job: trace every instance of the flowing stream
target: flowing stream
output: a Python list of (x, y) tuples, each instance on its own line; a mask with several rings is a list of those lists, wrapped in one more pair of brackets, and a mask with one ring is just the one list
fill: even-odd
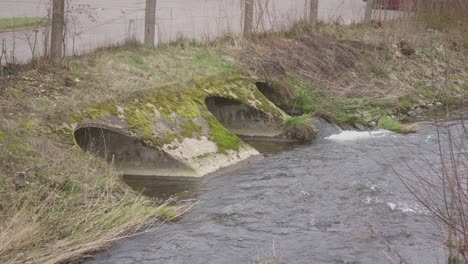
[[(319, 139), (308, 145), (282, 147), (277, 144), (265, 143), (257, 147), (265, 153), (265, 158), (252, 160), (239, 166), (200, 180), (189, 180), (177, 179), (162, 181), (149, 178), (127, 177), (127, 183), (149, 195), (159, 195), (165, 198), (175, 195), (182, 201), (199, 201), (179, 221), (152, 228), (143, 234), (120, 242), (108, 252), (102, 253), (88, 263), (100, 264), (151, 263), (197, 264), (216, 263), (362, 263), (445, 263), (446, 255), (443, 244), (444, 238), (441, 227), (434, 223), (427, 210), (416, 202), (414, 198), (404, 186), (398, 175), (411, 179), (415, 172), (425, 173), (427, 168), (439, 162), (437, 129), (431, 122), (419, 122), (420, 132), (409, 135), (400, 135), (386, 131), (363, 132), (341, 131), (332, 125), (318, 122), (321, 132)], [(447, 134), (442, 131), (442, 142)]]

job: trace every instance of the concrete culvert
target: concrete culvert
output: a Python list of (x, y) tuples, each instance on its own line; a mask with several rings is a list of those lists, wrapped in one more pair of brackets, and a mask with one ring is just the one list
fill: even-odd
[(131, 175), (166, 176), (194, 176), (195, 172), (190, 168), (184, 164), (170, 156), (162, 150), (152, 147), (146, 146), (145, 143), (138, 139), (118, 132), (110, 128), (106, 128), (90, 126), (82, 126), (75, 130), (74, 135), (77, 144), (84, 150), (98, 156), (105, 158), (108, 162), (112, 162), (115, 166), (122, 174)]
[(234, 134), (247, 137), (279, 137), (283, 132), (281, 123), (280, 123), (264, 112), (235, 100), (221, 97), (207, 97), (205, 102), (208, 109), (220, 122), (222, 124)]

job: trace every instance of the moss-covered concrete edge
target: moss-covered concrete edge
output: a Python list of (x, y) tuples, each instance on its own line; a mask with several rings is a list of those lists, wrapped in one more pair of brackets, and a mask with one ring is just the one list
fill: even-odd
[[(288, 116), (265, 97), (255, 86), (255, 81), (247, 77), (237, 75), (237, 76), (223, 76), (219, 78), (193, 80), (182, 88), (173, 83), (152, 89), (133, 93), (119, 102), (110, 102), (102, 104), (92, 103), (87, 108), (75, 111), (69, 122), (71, 128), (76, 128), (80, 124), (97, 125), (104, 126), (118, 132), (141, 140), (147, 145), (164, 151), (197, 171), (199, 177), (225, 166), (231, 165), (259, 153), (223, 126), (211, 113), (205, 105), (206, 98), (215, 96), (235, 100), (266, 113), (270, 119), (279, 124), (283, 124)], [(216, 147), (207, 146), (206, 151), (197, 151), (197, 155), (193, 155), (183, 146), (190, 144), (199, 144), (200, 149), (206, 144), (214, 143)], [(220, 164), (213, 167), (212, 162)]]

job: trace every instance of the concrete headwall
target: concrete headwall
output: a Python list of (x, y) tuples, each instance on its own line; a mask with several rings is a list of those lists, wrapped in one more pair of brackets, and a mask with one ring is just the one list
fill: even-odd
[(238, 138), (236, 134), (280, 136), (282, 132), (282, 124), (288, 116), (260, 93), (252, 80), (239, 77), (200, 81), (189, 84), (185, 89), (179, 89), (169, 86), (129, 95), (127, 99), (112, 104), (94, 105), (75, 113), (74, 120), (76, 121), (74, 135), (77, 144), (82, 148), (105, 158), (112, 163), (124, 174), (140, 175), (181, 176), (199, 177), (259, 154), (256, 150)]

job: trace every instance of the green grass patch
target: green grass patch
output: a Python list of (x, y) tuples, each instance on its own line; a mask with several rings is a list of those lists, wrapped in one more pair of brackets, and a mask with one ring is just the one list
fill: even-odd
[(294, 139), (302, 141), (310, 141), (315, 137), (316, 133), (313, 126), (311, 114), (304, 114), (304, 115), (293, 117), (291, 117), (284, 121), (283, 125), (287, 136)]
[(350, 125), (357, 124), (366, 124), (365, 120), (361, 117), (353, 114), (349, 114), (344, 112), (338, 111), (332, 111), (334, 112), (330, 112), (330, 113), (334, 119), (338, 124), (345, 124)]
[(302, 109), (306, 113), (311, 113), (315, 111), (319, 106), (324, 99), (322, 95), (320, 94), (319, 89), (315, 87), (315, 85), (304, 80), (303, 78), (296, 74), (291, 74), (290, 78), (291, 86), (293, 92), (297, 98), (295, 100), (288, 102), (285, 106), (289, 110)]
[(436, 94), (436, 90), (434, 86), (427, 83), (421, 83), (418, 87), (418, 91), (420, 95), (427, 99), (431, 99), (430, 100), (434, 99)]
[(307, 125), (311, 124), (312, 120), (312, 116), (309, 114), (304, 114), (304, 115), (293, 117), (291, 117), (284, 121), (283, 125), (286, 127), (291, 127), (303, 125)]
[[(214, 68), (218, 71), (225, 73), (234, 72), (236, 69), (236, 67), (232, 65), (227, 64), (221, 61), (215, 57), (213, 55), (209, 50), (203, 50), (193, 55), (194, 56), (195, 62), (201, 66), (204, 67), (208, 66)], [(219, 56), (223, 54), (215, 54)]]
[(142, 70), (147, 71), (151, 69), (140, 56), (136, 55), (131, 55), (130, 57), (137, 67)]
[[(174, 208), (165, 206), (161, 206), (155, 209), (157, 214), (158, 215), (165, 220), (171, 220), (179, 216), (180, 212), (179, 213), (176, 209), (175, 211)], [(154, 211), (155, 208), (153, 207), (149, 207), (149, 212)]]
[(350, 125), (359, 124), (368, 125), (365, 119), (357, 114), (360, 111), (364, 111), (371, 115), (375, 115), (381, 111), (379, 107), (372, 104), (369, 101), (357, 98), (344, 98), (337, 100), (332, 100), (325, 103), (324, 110), (330, 114), (334, 121), (342, 125)]
[(388, 116), (384, 116), (379, 120), (378, 125), (379, 128), (386, 129), (394, 132), (401, 133), (402, 133), (404, 126), (399, 122), (395, 120)]
[(18, 18), (0, 18), (0, 32), (15, 31), (31, 29), (44, 26), (46, 25), (45, 20), (44, 18), (36, 17), (22, 17)]
[(400, 133), (404, 134), (417, 132), (418, 128), (416, 125), (404, 125), (388, 116), (384, 116), (379, 120), (378, 125), (379, 128), (389, 130), (398, 133)]

